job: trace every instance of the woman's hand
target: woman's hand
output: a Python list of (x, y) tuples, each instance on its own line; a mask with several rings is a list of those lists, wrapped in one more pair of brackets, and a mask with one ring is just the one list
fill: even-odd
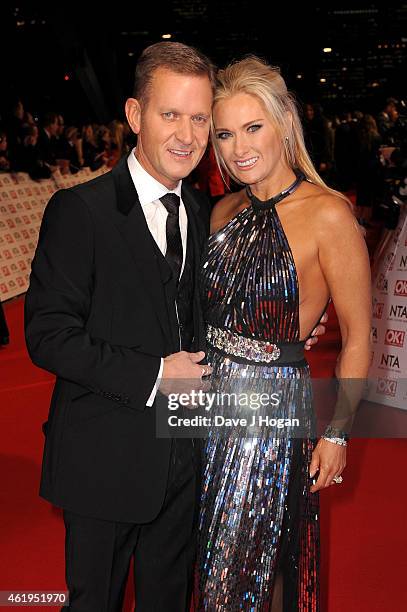
[(322, 316), (316, 328), (312, 332), (311, 337), (306, 341), (305, 346), (305, 350), (310, 350), (314, 344), (318, 343), (318, 336), (325, 334), (326, 330), (325, 324), (328, 320), (328, 314), (326, 311)]
[(340, 475), (346, 466), (346, 447), (338, 444), (333, 443), (321, 438), (318, 442), (312, 454), (312, 458), (310, 466), (310, 475), (311, 479), (319, 470), (318, 478), (315, 484), (311, 486), (310, 490), (312, 493), (335, 484), (333, 478)]

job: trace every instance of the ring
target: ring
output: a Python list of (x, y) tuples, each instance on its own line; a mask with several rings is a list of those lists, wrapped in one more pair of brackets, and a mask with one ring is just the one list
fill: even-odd
[(343, 477), (339, 475), (340, 476), (336, 476), (333, 478), (333, 482), (337, 484), (341, 484), (343, 481)]
[(206, 366), (203, 366), (202, 369), (202, 376), (206, 376), (207, 374), (207, 370)]

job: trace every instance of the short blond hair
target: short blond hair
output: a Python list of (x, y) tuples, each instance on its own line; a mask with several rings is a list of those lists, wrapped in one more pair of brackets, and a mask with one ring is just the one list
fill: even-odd
[(199, 76), (207, 76), (214, 92), (216, 83), (215, 75), (216, 69), (209, 58), (193, 47), (178, 42), (164, 41), (149, 46), (142, 53), (136, 65), (133, 97), (137, 99), (144, 104), (148, 101), (148, 96), (151, 83), (154, 73), (158, 68), (164, 68), (173, 72), (180, 74)]

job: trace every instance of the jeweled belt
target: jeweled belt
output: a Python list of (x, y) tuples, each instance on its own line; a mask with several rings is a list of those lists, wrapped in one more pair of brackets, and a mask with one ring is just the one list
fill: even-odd
[(206, 339), (210, 345), (227, 356), (230, 356), (232, 360), (245, 363), (253, 362), (266, 365), (288, 365), (292, 364), (299, 365), (300, 361), (305, 363), (304, 354), (304, 342), (282, 343), (273, 343), (246, 337), (225, 329), (207, 325)]

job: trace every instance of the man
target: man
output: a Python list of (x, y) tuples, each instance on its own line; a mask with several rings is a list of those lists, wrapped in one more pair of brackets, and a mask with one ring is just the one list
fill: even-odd
[(44, 116), (38, 139), (38, 148), (40, 152), (40, 157), (53, 173), (57, 168), (57, 136), (59, 127), (58, 122), (58, 115), (53, 112), (47, 112)]
[(382, 137), (384, 144), (391, 145), (389, 144), (394, 144), (394, 139), (393, 141), (394, 134), (393, 134), (399, 115), (397, 107), (398, 102), (395, 98), (391, 97), (386, 99), (384, 107), (378, 115), (377, 120), (377, 125), (379, 132)]
[[(207, 146), (212, 98), (213, 68), (204, 56), (184, 45), (163, 42), (146, 50), (138, 63), (134, 97), (126, 101), (126, 116), (139, 141), (135, 152), (121, 162), (109, 173), (86, 184), (54, 194), (45, 212), (26, 302), (26, 339), (33, 362), (57, 375), (48, 422), (45, 426), (46, 439), (40, 494), (63, 509), (66, 528), (66, 572), (72, 611), (120, 610), (130, 560), (134, 552), (137, 610), (186, 610), (193, 558), (193, 533), (198, 485), (192, 440), (158, 439), (155, 434), (155, 386), (158, 378), (200, 379), (204, 368), (197, 364), (203, 359), (204, 333), (199, 308), (197, 278), (208, 218), (203, 197), (181, 182), (198, 163)], [(166, 234), (166, 219), (179, 219), (178, 233)], [(167, 240), (171, 239), (172, 259), (165, 259)], [(168, 204), (164, 197), (168, 192), (175, 195)]]
[(138, 138), (136, 149), (110, 172), (90, 182), (56, 193), (47, 206), (32, 267), (31, 282), (26, 301), (26, 338), (31, 357), (36, 364), (58, 375), (47, 424), (40, 495), (63, 509), (66, 528), (66, 577), (70, 595), (70, 611), (120, 611), (131, 558), (134, 554), (136, 611), (157, 610), (180, 612), (188, 610), (194, 554), (200, 452), (190, 440), (157, 439), (155, 425), (157, 384), (176, 378), (200, 380), (211, 368), (199, 364), (204, 357), (204, 329), (200, 311), (198, 288), (199, 263), (208, 228), (207, 201), (182, 181), (200, 161), (208, 141), (214, 72), (209, 60), (195, 50), (182, 44), (162, 42), (145, 49), (137, 65), (134, 97), (126, 102), (127, 120)]

